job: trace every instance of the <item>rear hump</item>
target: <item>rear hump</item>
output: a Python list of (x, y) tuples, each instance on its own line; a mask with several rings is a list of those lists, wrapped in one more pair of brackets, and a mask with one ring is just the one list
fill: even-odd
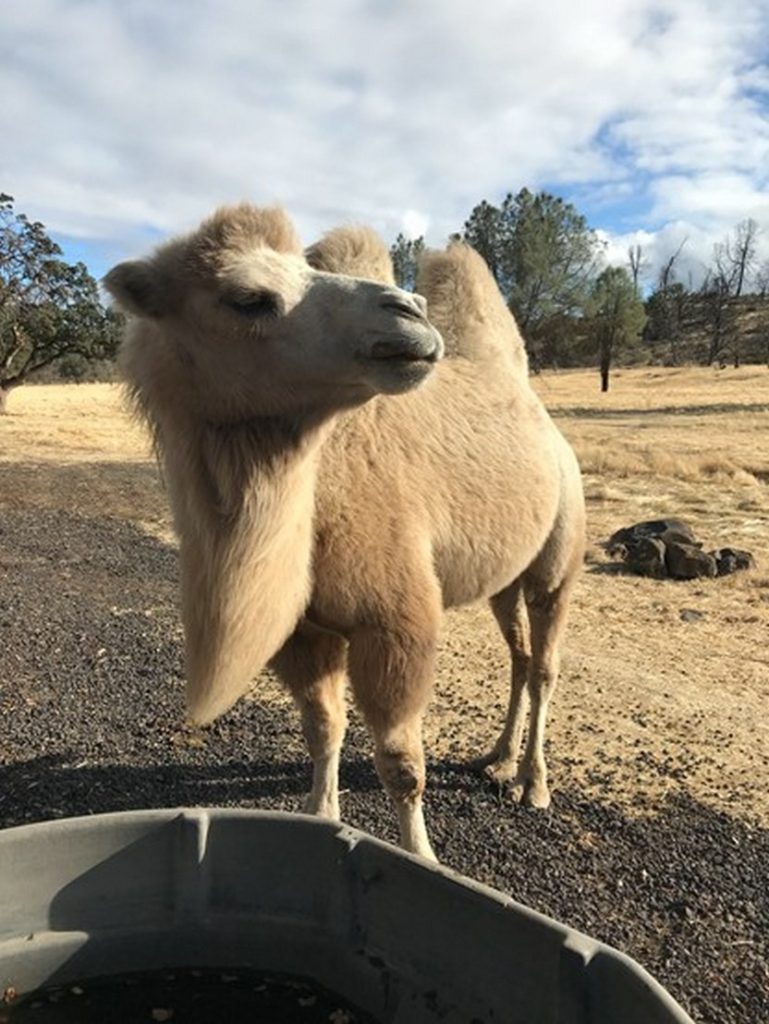
[(427, 300), (429, 319), (443, 336), (448, 356), (459, 356), (474, 360), (493, 359), (503, 355), (526, 368), (526, 353), (518, 327), (485, 261), (474, 249), (463, 243), (453, 243), (444, 250), (430, 250), (423, 255), (418, 268), (417, 289)]

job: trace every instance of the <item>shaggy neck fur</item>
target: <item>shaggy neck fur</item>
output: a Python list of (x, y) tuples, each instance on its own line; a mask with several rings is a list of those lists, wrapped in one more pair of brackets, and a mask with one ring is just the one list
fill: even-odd
[(319, 417), (287, 420), (271, 416), (233, 422), (209, 422), (177, 409), (171, 414), (164, 402), (161, 414), (153, 417), (180, 543), (181, 605), (186, 644), (187, 705), (190, 718), (200, 725), (211, 721), (231, 707), (295, 628), (310, 598), (315, 485), (319, 453), (328, 428), (327, 421)]

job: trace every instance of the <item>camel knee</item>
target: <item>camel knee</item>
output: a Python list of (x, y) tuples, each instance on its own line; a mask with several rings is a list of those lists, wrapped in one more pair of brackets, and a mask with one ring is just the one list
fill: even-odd
[(413, 802), (421, 798), (425, 788), (426, 775), (424, 761), (421, 751), (409, 750), (399, 746), (387, 745), (377, 749), (375, 753), (375, 764), (382, 783), (390, 796), (397, 803)]

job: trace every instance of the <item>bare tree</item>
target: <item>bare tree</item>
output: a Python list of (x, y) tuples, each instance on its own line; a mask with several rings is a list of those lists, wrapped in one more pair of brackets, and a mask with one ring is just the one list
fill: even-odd
[(628, 263), (630, 270), (630, 274), (636, 294), (640, 294), (640, 282), (645, 273), (648, 270), (649, 262), (644, 258), (643, 247), (640, 243), (636, 243), (628, 248)]
[(758, 225), (752, 218), (747, 218), (736, 225), (733, 235), (728, 233), (724, 241), (714, 244), (714, 261), (703, 288), (707, 316), (711, 329), (711, 340), (709, 348), (710, 361), (724, 361), (724, 350), (730, 346), (735, 367), (740, 366), (741, 356), (740, 334), (737, 324), (737, 301), (743, 293), (756, 262)]
[(736, 298), (742, 294), (749, 276), (755, 265), (758, 233), (759, 229), (757, 222), (751, 218), (739, 222), (734, 230), (734, 235), (728, 234), (724, 240), (714, 245), (714, 264), (716, 270), (726, 284), (730, 295)]
[(743, 292), (747, 277), (755, 266), (757, 239), (759, 228), (757, 222), (751, 218), (747, 218), (739, 223), (735, 229), (734, 239), (727, 237), (725, 245), (727, 258), (731, 265), (733, 282), (733, 295), (738, 298)]
[(680, 360), (679, 344), (683, 328), (683, 324), (691, 296), (689, 291), (677, 280), (676, 264), (687, 241), (685, 237), (676, 249), (661, 266), (658, 274), (657, 285), (647, 301), (647, 309), (650, 337), (669, 342), (670, 362), (676, 366)]
[(764, 356), (765, 361), (769, 364), (769, 308), (766, 308), (766, 304), (769, 303), (769, 259), (765, 259), (755, 272), (753, 277), (755, 293), (762, 307), (765, 307), (765, 313), (763, 319), (763, 330)]
[(663, 291), (670, 287), (676, 280), (675, 265), (688, 239), (684, 238), (675, 251), (662, 266), (659, 272), (658, 279), (658, 288)]
[[(724, 366), (726, 348), (734, 333), (732, 297), (730, 280), (720, 264), (716, 255), (715, 266), (709, 270), (700, 292), (706, 324), (709, 330), (709, 340), (707, 361), (710, 365), (716, 362)], [(739, 365), (739, 355), (735, 352), (735, 364)]]
[(413, 239), (406, 238), (403, 234), (399, 233), (394, 243), (390, 248), (390, 255), (392, 260), (394, 277), (398, 286), (404, 289), (413, 291), (415, 287), (418, 261), (425, 248), (424, 236)]
[(766, 259), (754, 273), (754, 289), (759, 298), (764, 299), (769, 298), (769, 259)]

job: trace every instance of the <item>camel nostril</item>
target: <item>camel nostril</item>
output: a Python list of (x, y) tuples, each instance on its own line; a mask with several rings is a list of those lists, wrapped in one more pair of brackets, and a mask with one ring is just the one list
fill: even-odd
[(395, 299), (388, 299), (381, 304), (383, 308), (394, 312), (409, 319), (417, 320), (421, 321), (424, 320), (424, 313), (420, 310), (416, 304), (413, 305), (406, 301)]

